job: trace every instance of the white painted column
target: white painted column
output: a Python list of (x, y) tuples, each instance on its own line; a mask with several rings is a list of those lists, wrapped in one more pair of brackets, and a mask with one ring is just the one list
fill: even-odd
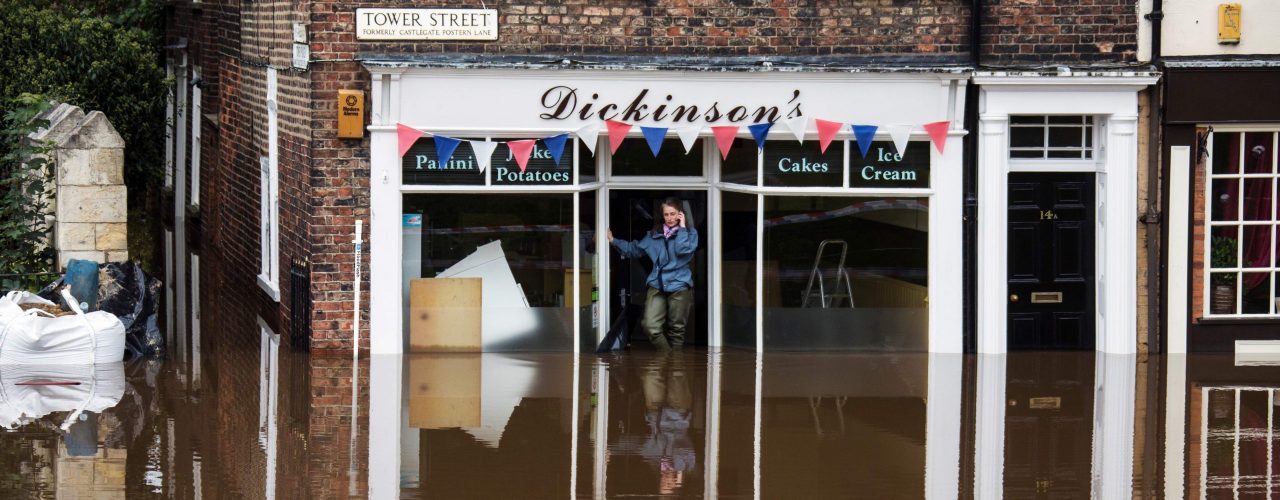
[(1008, 116), (982, 116), (980, 123), (978, 190), (979, 207), (978, 238), (976, 251), (978, 262), (976, 299), (977, 303), (976, 345), (978, 353), (1002, 353), (1006, 351), (1007, 339), (1007, 267), (1006, 263), (1007, 241)]
[(1099, 351), (1096, 355), (1095, 376), (1094, 429), (1093, 443), (1092, 498), (1130, 498), (1132, 492), (1134, 443), (1133, 445), (1136, 381), (1136, 355), (1108, 353)]
[(925, 499), (954, 499), (959, 497), (959, 477), (961, 424), (962, 384), (963, 355), (950, 353), (929, 353), (928, 388), (926, 408), (926, 430)]
[(975, 429), (975, 462), (974, 498), (993, 500), (1001, 500), (1003, 493), (1005, 430), (1006, 363), (1005, 354), (980, 354), (977, 363), (978, 368)]
[(1165, 470), (1164, 494), (1166, 498), (1184, 498), (1185, 471), (1186, 407), (1186, 357), (1184, 353), (1172, 353), (1165, 356), (1166, 368), (1166, 394), (1164, 458)]
[(964, 294), (963, 259), (963, 219), (963, 138), (966, 133), (963, 129), (949, 131), (946, 153), (940, 154), (931, 146), (931, 183), (935, 192), (929, 201), (928, 256), (928, 277), (929, 351), (940, 353), (963, 353), (963, 298)]
[(370, 356), (369, 427), (368, 475), (370, 499), (400, 499), (400, 450), (402, 426), (403, 381), (402, 376), (403, 357), (398, 354), (374, 354)]
[(1167, 331), (1167, 343), (1165, 352), (1169, 354), (1183, 354), (1187, 352), (1187, 322), (1189, 303), (1187, 295), (1189, 274), (1187, 250), (1188, 250), (1190, 217), (1189, 206), (1190, 199), (1191, 155), (1189, 146), (1174, 146), (1170, 148), (1169, 166), (1169, 207), (1166, 219), (1168, 225), (1167, 272), (1167, 315), (1166, 319)]
[(1136, 352), (1137, 222), (1136, 192), (1138, 167), (1136, 160), (1137, 138), (1136, 133), (1137, 115), (1114, 115), (1108, 121), (1105, 158), (1106, 185), (1105, 196), (1105, 212), (1097, 215), (1105, 217), (1103, 226), (1106, 247), (1102, 257), (1106, 260), (1103, 286), (1105, 302), (1098, 305), (1107, 309), (1103, 320), (1104, 330), (1099, 330), (1098, 350), (1118, 354), (1131, 354)]
[(401, 175), (397, 155), (397, 137), (395, 126), (398, 115), (398, 100), (392, 97), (399, 91), (399, 75), (374, 73), (371, 82), (371, 115), (372, 120), (370, 146), (370, 213), (369, 320), (370, 351), (375, 354), (401, 353), (405, 342), (402, 308), (402, 272), (401, 265), (403, 249), (400, 239), (402, 214)]

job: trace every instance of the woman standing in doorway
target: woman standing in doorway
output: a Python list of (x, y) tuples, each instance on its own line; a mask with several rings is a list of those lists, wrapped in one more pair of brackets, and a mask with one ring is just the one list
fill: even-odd
[(666, 198), (661, 205), (662, 219), (655, 222), (654, 228), (641, 239), (634, 241), (615, 239), (610, 229), (607, 236), (612, 246), (616, 247), (624, 258), (636, 258), (647, 256), (654, 262), (653, 269), (645, 280), (648, 287), (643, 322), (643, 327), (653, 345), (660, 350), (683, 349), (686, 323), (693, 300), (693, 277), (689, 266), (699, 243), (697, 229), (687, 226), (682, 202), (675, 198)]

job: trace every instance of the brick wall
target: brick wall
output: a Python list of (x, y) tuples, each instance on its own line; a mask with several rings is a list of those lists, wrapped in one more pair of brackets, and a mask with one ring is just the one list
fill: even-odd
[(982, 58), (984, 64), (991, 65), (1110, 63), (1132, 63), (1137, 60), (1137, 0), (987, 0), (984, 15)]

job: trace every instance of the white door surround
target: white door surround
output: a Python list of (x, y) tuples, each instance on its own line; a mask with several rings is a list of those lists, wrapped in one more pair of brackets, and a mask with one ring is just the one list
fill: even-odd
[[(1102, 76), (1030, 76), (980, 72), (974, 76), (973, 83), (980, 86), (979, 108), (978, 181), (979, 217), (976, 255), (978, 260), (976, 346), (979, 353), (1004, 353), (1007, 349), (1007, 185), (1010, 171), (1064, 172), (1096, 172), (1096, 312), (1097, 320), (1096, 349), (1103, 352), (1125, 354), (1136, 353), (1137, 221), (1137, 150), (1138, 92), (1155, 83), (1158, 76), (1144, 72), (1115, 73)], [(1009, 161), (1009, 115), (1094, 115), (1099, 133), (1094, 161), (1088, 163), (1046, 162), (1031, 167)]]

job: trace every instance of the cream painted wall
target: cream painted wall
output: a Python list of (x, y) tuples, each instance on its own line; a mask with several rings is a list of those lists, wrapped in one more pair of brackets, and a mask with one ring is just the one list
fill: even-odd
[(1223, 2), (1200, 0), (1164, 0), (1163, 7), (1165, 15), (1162, 25), (1162, 56), (1227, 55), (1280, 54), (1280, 29), (1275, 28), (1280, 19), (1280, 2), (1273, 0), (1234, 0), (1230, 3), (1241, 3), (1242, 30), (1240, 44), (1217, 44), (1218, 5)]

